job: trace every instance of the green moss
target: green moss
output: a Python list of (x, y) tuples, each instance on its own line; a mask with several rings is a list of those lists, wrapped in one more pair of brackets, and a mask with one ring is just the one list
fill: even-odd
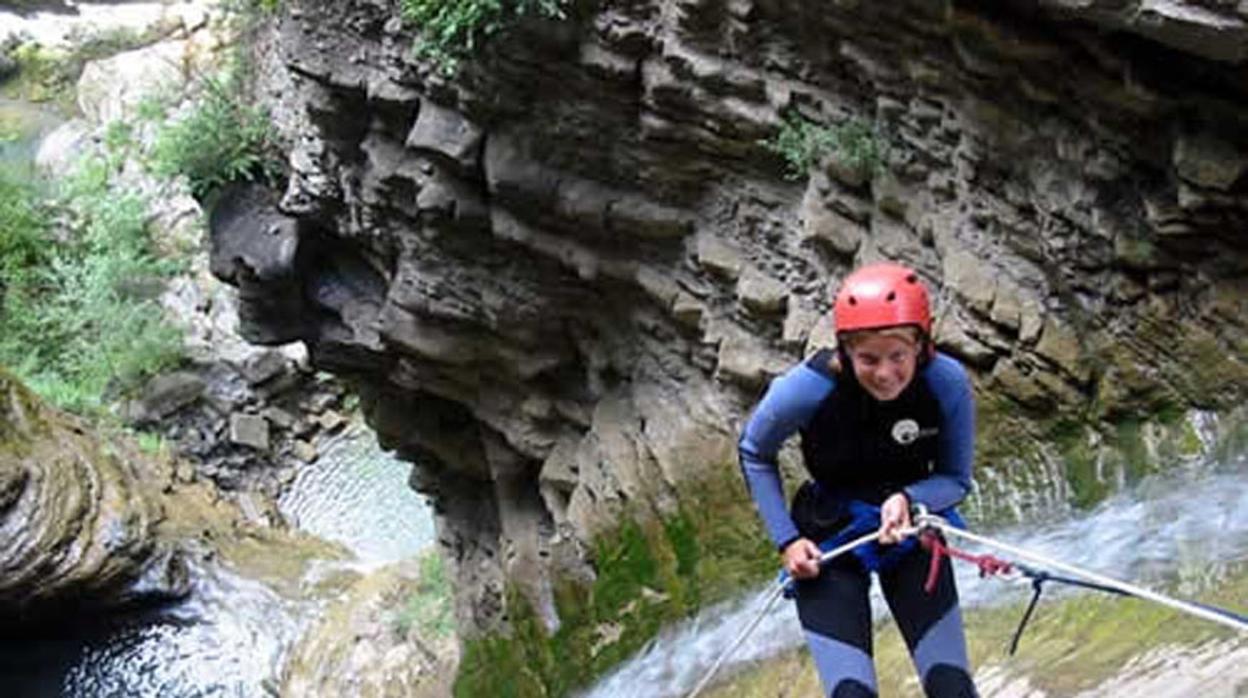
[(777, 559), (741, 484), (737, 482), (735, 468), (724, 468), (728, 475), (689, 485), (683, 492), (680, 508), (668, 516), (625, 518), (615, 530), (598, 538), (593, 547), (597, 577), (591, 585), (563, 579), (555, 583), (555, 600), (561, 623), (557, 632), (549, 634), (529, 603), (514, 589), (506, 595), (511, 634), (498, 633), (467, 642), (454, 695), (562, 696), (584, 686), (642, 648), (666, 624), (689, 616), (704, 604), (721, 600), (744, 586), (760, 582), (775, 572)]
[(700, 555), (696, 535), (696, 529), (688, 517), (682, 514), (664, 522), (664, 530), (668, 541), (676, 558), (676, 567), (675, 572), (678, 577), (692, 577), (696, 572)]
[(1078, 507), (1089, 507), (1104, 499), (1111, 491), (1109, 484), (1098, 470), (1098, 455), (1087, 443), (1086, 439), (1065, 441), (1061, 446), (1061, 453), (1066, 466), (1065, 473), (1072, 496), (1073, 504)]

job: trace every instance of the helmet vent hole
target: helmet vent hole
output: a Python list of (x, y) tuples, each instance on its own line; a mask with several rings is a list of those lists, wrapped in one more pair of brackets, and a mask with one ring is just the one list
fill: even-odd
[(848, 303), (851, 305), (857, 305), (857, 300), (855, 296), (850, 296), (848, 299)]
[(896, 292), (894, 291), (890, 291), (885, 299), (889, 302), (891, 302), (895, 301), (896, 297)]
[(908, 275), (905, 280), (909, 283), (918, 283), (917, 275), (913, 274)]

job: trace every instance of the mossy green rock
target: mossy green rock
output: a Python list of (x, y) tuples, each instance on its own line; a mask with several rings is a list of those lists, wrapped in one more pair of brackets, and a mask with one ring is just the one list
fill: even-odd
[[(281, 695), (292, 698), (348, 695), (363, 698), (433, 698), (447, 695), (454, 676), (458, 650), (453, 635), (428, 634), (418, 624), (401, 623), (404, 602), (423, 592), (420, 558), (413, 558), (370, 573), (360, 579), (322, 614), (319, 622), (306, 633), (292, 650), (283, 671)], [(447, 597), (440, 600), (449, 611), (449, 589), (440, 589)]]
[(513, 589), (508, 596), (510, 632), (494, 633), (466, 641), (455, 696), (558, 696), (571, 694), (640, 649), (666, 624), (688, 617), (704, 605), (724, 599), (746, 585), (759, 582), (776, 571), (777, 558), (733, 469), (726, 469), (682, 490), (681, 506), (674, 514), (624, 519), (615, 530), (598, 535), (592, 556), (597, 576), (591, 583), (566, 578), (556, 583), (556, 602), (561, 625), (553, 631), (548, 630), (522, 594)]
[(67, 603), (108, 606), (135, 600), (134, 583), (143, 577), (145, 593), (176, 595), (184, 591), (185, 571), (178, 556), (158, 544), (152, 532), (163, 511), (155, 498), (165, 477), (122, 441), (101, 442), (91, 436), (82, 422), (48, 408), (11, 376), (0, 369), (0, 615), (12, 619), (29, 619)]

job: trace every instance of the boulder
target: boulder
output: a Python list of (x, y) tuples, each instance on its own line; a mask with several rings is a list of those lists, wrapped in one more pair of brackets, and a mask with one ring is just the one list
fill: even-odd
[(88, 63), (84, 68), (77, 87), (78, 105), (84, 115), (95, 124), (107, 124), (117, 121), (132, 121), (137, 107), (144, 99), (157, 94), (181, 94), (187, 83), (187, 43), (183, 41), (167, 41)]

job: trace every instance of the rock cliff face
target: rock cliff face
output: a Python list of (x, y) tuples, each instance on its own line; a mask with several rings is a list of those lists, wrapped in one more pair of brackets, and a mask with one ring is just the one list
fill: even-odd
[[(985, 433), (978, 504), (987, 515), (1004, 509), (1010, 488), (1032, 476), (1066, 482), (1063, 462), (1019, 455), (1030, 449), (1050, 455), (1053, 436), (1169, 410), (1234, 407), (1248, 392), (1248, 265), (1247, 14), (1233, 3), (1024, 1), (1001, 3), (923, 1), (641, 0), (577, 5), (567, 21), (524, 20), (498, 37), (452, 79), (411, 57), (415, 33), (386, 2), (288, 2), (279, 28), (284, 72), (272, 95), (290, 143), (291, 179), (286, 191), (237, 190), (223, 198), (212, 222), (214, 272), (239, 287), (249, 337), (267, 343), (304, 340), (316, 365), (354, 380), (382, 441), (416, 463), (412, 483), (436, 501), (441, 541), (458, 579), (460, 627), (469, 633), (498, 628), (507, 618), (505, 582), (515, 583), (552, 629), (561, 622), (552, 591), (568, 578), (593, 578), (588, 545), (627, 515), (666, 517), (702, 504), (710, 483), (734, 476), (734, 440), (742, 417), (767, 380), (828, 338), (826, 311), (838, 277), (861, 262), (888, 257), (916, 266), (936, 291), (939, 345), (973, 370)], [(785, 179), (785, 162), (763, 145), (795, 114), (842, 135), (864, 123), (856, 144), (881, 155), (864, 163), (848, 157), (849, 141), (798, 179)], [(1058, 484), (1049, 500), (1069, 499), (1072, 488)]]
[(181, 550), (156, 537), (156, 524), (164, 517), (159, 498), (162, 475), (149, 470), (145, 459), (127, 450), (126, 443), (102, 444), (73, 419), (50, 410), (8, 375), (0, 370), (0, 618), (9, 632), (46, 615), (74, 613), (77, 609), (107, 607), (179, 597), (191, 589), (187, 566)]

